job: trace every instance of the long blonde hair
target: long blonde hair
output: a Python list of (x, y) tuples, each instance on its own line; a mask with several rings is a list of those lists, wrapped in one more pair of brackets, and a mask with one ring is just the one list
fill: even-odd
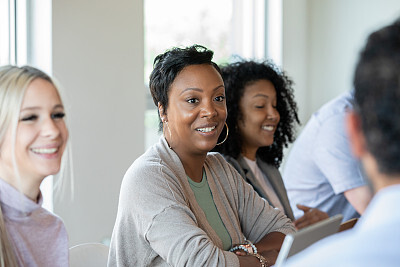
[[(18, 123), (19, 113), (26, 90), (30, 83), (35, 79), (40, 78), (50, 82), (56, 87), (52, 79), (45, 73), (35, 68), (28, 66), (19, 67), (15, 66), (4, 66), (0, 68), (0, 151), (7, 132), (11, 129), (12, 139), (12, 148), (14, 152), (15, 142), (16, 144), (16, 134)], [(3, 213), (0, 204), (0, 267), (12, 267), (17, 266), (16, 258), (13, 250), (13, 246), (8, 235), (3, 216)], [(15, 157), (15, 153), (13, 153), (12, 158), (15, 172), (18, 177), (19, 175)]]

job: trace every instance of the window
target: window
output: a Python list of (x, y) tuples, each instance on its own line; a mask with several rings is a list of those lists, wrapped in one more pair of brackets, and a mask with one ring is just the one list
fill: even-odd
[[(144, 0), (145, 18), (145, 72), (144, 82), (148, 85), (148, 79), (151, 72), (154, 58), (159, 54), (172, 47), (183, 47), (195, 44), (203, 45), (214, 51), (214, 61), (218, 64), (228, 63), (233, 54), (246, 58), (264, 58), (266, 49), (265, 20), (266, 9), (265, 0), (205, 0), (194, 3), (186, 0), (171, 0), (167, 1), (149, 0)], [(145, 117), (146, 139), (146, 148), (157, 142), (159, 137), (158, 128), (158, 113), (149, 92), (147, 98), (147, 109)]]
[(4, 0), (0, 0), (0, 65), (6, 65), (15, 62), (15, 14), (14, 1)]

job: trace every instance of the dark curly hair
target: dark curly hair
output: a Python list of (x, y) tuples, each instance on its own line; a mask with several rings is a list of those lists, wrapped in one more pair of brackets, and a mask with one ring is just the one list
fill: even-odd
[[(221, 71), (218, 65), (212, 61), (214, 52), (203, 46), (197, 44), (184, 48), (175, 47), (156, 57), (153, 64), (153, 71), (151, 72), (149, 84), (150, 89), (153, 100), (157, 107), (159, 102), (166, 112), (168, 105), (168, 93), (171, 85), (179, 73), (186, 67), (192, 65), (207, 64), (212, 65), (221, 75)], [(160, 117), (159, 129), (162, 130), (162, 123)]]
[(276, 90), (277, 98), (277, 109), (280, 115), (280, 121), (274, 135), (274, 143), (270, 146), (262, 147), (257, 150), (257, 156), (265, 162), (273, 165), (278, 168), (282, 162), (283, 152), (283, 148), (289, 146), (287, 145), (295, 140), (295, 124), (300, 123), (297, 112), (297, 105), (294, 99), (293, 91), (292, 87), (293, 83), (285, 73), (280, 70), (270, 61), (261, 62), (241, 60), (241, 61), (226, 65), (221, 67), (222, 75), (225, 84), (228, 116), (226, 121), (229, 128), (229, 135), (225, 143), (215, 147), (214, 150), (237, 159), (240, 155), (243, 141), (237, 125), (239, 120), (241, 120), (243, 115), (240, 110), (239, 103), (243, 95), (246, 86), (258, 80), (268, 80), (273, 84)]
[(355, 71), (354, 82), (355, 93), (354, 94), (354, 108), (361, 119), (362, 131), (366, 138), (366, 145), (369, 152), (373, 155), (377, 162), (381, 173), (389, 174), (400, 174), (400, 122), (399, 124), (400, 113), (400, 19), (396, 22), (373, 33), (369, 37), (365, 47), (361, 52), (359, 60)]

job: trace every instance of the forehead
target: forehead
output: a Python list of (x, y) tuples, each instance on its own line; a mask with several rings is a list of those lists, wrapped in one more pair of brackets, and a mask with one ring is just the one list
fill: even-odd
[(32, 81), (27, 88), (22, 103), (22, 107), (33, 106), (43, 106), (49, 104), (53, 105), (57, 104), (61, 104), (61, 100), (57, 90), (52, 83), (46, 80), (38, 78)]
[(187, 66), (177, 75), (175, 79), (171, 85), (171, 91), (182, 90), (189, 88), (197, 88), (205, 90), (206, 89), (213, 89), (221, 85), (223, 85), (223, 81), (221, 76), (217, 70), (213, 66), (209, 64), (201, 64), (197, 65), (193, 65)]
[(274, 86), (271, 81), (265, 80), (258, 80), (256, 81), (251, 83), (245, 86), (242, 99), (246, 99), (265, 98), (269, 98), (273, 99), (276, 98), (276, 90)]

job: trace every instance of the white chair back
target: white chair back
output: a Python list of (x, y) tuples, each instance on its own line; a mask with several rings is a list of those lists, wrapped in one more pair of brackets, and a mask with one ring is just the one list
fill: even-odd
[(69, 249), (69, 255), (70, 267), (106, 267), (108, 259), (109, 247), (101, 243), (85, 243), (74, 246)]

